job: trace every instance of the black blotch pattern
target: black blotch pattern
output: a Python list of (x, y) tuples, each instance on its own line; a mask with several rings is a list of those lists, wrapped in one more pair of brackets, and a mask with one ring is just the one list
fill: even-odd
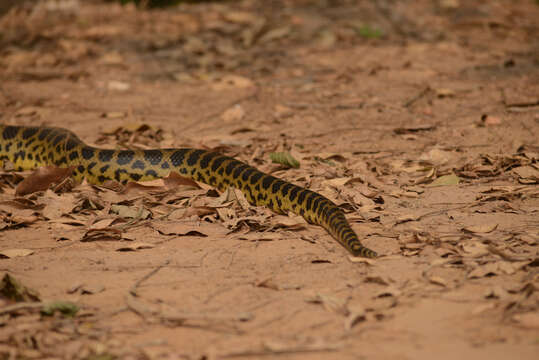
[(109, 166), (108, 164), (103, 166), (98, 170), (102, 173), (104, 173), (109, 169), (110, 165)]
[(265, 175), (261, 172), (257, 170), (255, 174), (251, 176), (250, 181), (250, 183), (254, 185), (256, 183), (257, 183), (260, 178), (264, 176)]
[(130, 173), (129, 175), (132, 180), (136, 181), (141, 180), (139, 179), (143, 176), (141, 174), (135, 173)]
[(196, 164), (200, 157), (205, 151), (203, 150), (194, 150), (189, 156), (187, 160), (187, 165), (192, 166), (193, 166)]
[(150, 169), (151, 170), (147, 170), (145, 173), (146, 176), (150, 176), (155, 178), (159, 176), (158, 175), (155, 170)]
[(294, 187), (294, 185), (290, 183), (287, 183), (282, 187), (281, 192), (283, 196), (287, 196), (289, 190)]
[(211, 166), (212, 171), (216, 171), (223, 162), (228, 159), (228, 158), (224, 156), (221, 156), (215, 159), (214, 160)]
[(276, 179), (276, 180), (273, 184), (271, 189), (274, 194), (278, 192), (282, 185), (286, 184), (286, 182), (279, 179)]
[(162, 160), (163, 156), (162, 152), (159, 150), (145, 150), (144, 153), (144, 159), (150, 163), (150, 164), (155, 165), (159, 164)]
[(304, 189), (300, 192), (297, 202), (300, 204), (303, 204), (307, 195), (308, 195), (312, 192), (308, 191), (310, 190)]
[(132, 169), (139, 169), (143, 170), (145, 169), (145, 165), (143, 161), (139, 160), (137, 160), (131, 165)]
[(70, 151), (78, 145), (78, 142), (74, 140), (71, 138), (69, 138), (66, 143), (65, 148), (66, 151)]
[(79, 153), (77, 151), (73, 151), (73, 152), (69, 154), (69, 159), (72, 161), (78, 158), (79, 157)]
[(28, 128), (24, 130), (22, 134), (22, 138), (26, 140), (35, 135), (39, 130), (38, 128)]
[(267, 190), (271, 185), (276, 178), (272, 177), (274, 176), (267, 175), (263, 178), (262, 183), (262, 187)]
[(173, 153), (170, 157), (170, 161), (171, 161), (173, 166), (176, 167), (178, 167), (183, 164), (184, 156), (185, 158), (186, 150), (181, 149), (183, 150), (178, 150)]
[(98, 162), (93, 162), (89, 163), (87, 167), (88, 171), (89, 171), (98, 164), (96, 163)]
[(232, 171), (237, 167), (244, 164), (236, 160), (231, 160), (227, 165), (225, 169), (225, 173), (228, 175), (231, 175)]
[(311, 209), (313, 198), (317, 196), (316, 195), (314, 192), (309, 191), (309, 193), (306, 199), (306, 207), (307, 209)]
[(204, 169), (208, 167), (212, 159), (220, 155), (218, 154), (213, 152), (209, 152), (209, 153), (204, 154), (200, 160), (200, 167)]
[(67, 160), (66, 156), (63, 156), (63, 157), (59, 159), (56, 163), (56, 165), (60, 165), (67, 164)]
[(242, 172), (248, 168), (248, 165), (239, 163), (241, 164), (241, 165), (235, 169), (233, 173), (233, 177), (238, 178)]
[(252, 174), (256, 171), (258, 171), (251, 167), (247, 169), (243, 172), (242, 177), (243, 181), (247, 182), (247, 181)]
[(162, 163), (161, 166), (162, 169), (169, 169), (170, 167), (169, 163), (166, 161)]
[(296, 186), (295, 185), (291, 191), (290, 190), (289, 199), (292, 201), (296, 198), (298, 191), (302, 190), (301, 189), (300, 187)]
[(53, 145), (58, 145), (61, 141), (65, 140), (66, 136), (66, 134), (64, 133), (59, 133), (53, 140)]
[(337, 207), (333, 207), (329, 209), (326, 214), (326, 219), (331, 222), (333, 216), (338, 216), (339, 213), (338, 212), (339, 209)]
[(82, 157), (86, 160), (93, 158), (95, 152), (94, 149), (88, 147), (84, 147), (81, 152), (82, 153)]
[(14, 161), (15, 163), (18, 159), (19, 157), (22, 161), (23, 159), (24, 161), (26, 154), (24, 150), (23, 150), (16, 152), (14, 155)]
[(116, 162), (120, 165), (125, 165), (130, 163), (133, 159), (134, 155), (134, 151), (130, 150), (119, 151), (118, 153)]
[(115, 151), (113, 150), (100, 150), (98, 155), (98, 159), (102, 162), (109, 162), (112, 158)]
[(38, 137), (39, 140), (43, 140), (44, 139), (48, 136), (52, 129), (44, 128), (46, 129), (42, 129), (39, 134)]
[[(124, 173), (128, 172), (124, 169), (117, 169), (115, 172), (115, 178), (119, 183), (120, 181), (122, 172), (123, 173)], [(125, 181), (124, 181), (121, 183), (125, 183)]]
[(101, 183), (105, 182), (105, 181), (109, 180), (109, 178), (103, 175), (99, 175), (98, 177), (98, 181)]
[(9, 140), (15, 138), (18, 132), (19, 128), (14, 126), (6, 126), (4, 129), (4, 130), (2, 135), (4, 140)]

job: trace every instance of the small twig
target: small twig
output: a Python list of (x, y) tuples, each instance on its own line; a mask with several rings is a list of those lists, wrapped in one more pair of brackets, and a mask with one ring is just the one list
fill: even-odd
[(129, 292), (132, 296), (138, 296), (136, 292), (138, 287), (142, 284), (141, 283), (145, 281), (155, 274), (162, 268), (170, 263), (170, 260), (166, 260), (163, 264), (159, 266), (154, 269), (137, 281), (135, 283), (130, 289)]
[(430, 86), (427, 86), (416, 95), (410, 99), (406, 101), (403, 105), (405, 107), (409, 107), (417, 101), (423, 97), (431, 90)]
[(0, 315), (5, 314), (16, 312), (21, 311), (19, 310), (34, 309), (38, 309), (43, 307), (45, 303), (39, 302), (21, 302), (23, 303), (18, 303), (0, 308)]
[(289, 354), (305, 353), (322, 352), (329, 352), (338, 351), (340, 348), (340, 346), (298, 346), (282, 349), (273, 349), (251, 350), (232, 352), (227, 354), (223, 354), (218, 357), (222, 358), (250, 357), (255, 356), (269, 356)]

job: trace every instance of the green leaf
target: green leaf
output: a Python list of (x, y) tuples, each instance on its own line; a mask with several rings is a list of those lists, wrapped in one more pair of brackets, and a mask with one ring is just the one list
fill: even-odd
[(382, 30), (368, 26), (369, 25), (363, 25), (365, 26), (361, 26), (358, 30), (359, 35), (366, 38), (379, 38), (383, 36), (383, 34)]
[(274, 153), (270, 153), (270, 158), (274, 164), (275, 163), (282, 164), (282, 165), (294, 168), (299, 168), (300, 164), (290, 153), (286, 152), (276, 152)]
[(457, 175), (453, 174), (449, 174), (449, 175), (442, 176), (436, 179), (431, 183), (427, 186), (443, 186), (456, 185), (460, 183), (460, 179)]
[(51, 316), (57, 311), (61, 312), (64, 316), (73, 317), (79, 311), (79, 307), (75, 304), (70, 302), (64, 301), (58, 301), (45, 304), (41, 310), (41, 314), (47, 316)]

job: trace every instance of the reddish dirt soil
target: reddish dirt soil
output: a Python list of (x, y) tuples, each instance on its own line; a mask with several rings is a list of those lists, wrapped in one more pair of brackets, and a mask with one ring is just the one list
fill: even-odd
[[(209, 188), (195, 189), (185, 184), (171, 190), (158, 181), (151, 190), (116, 191), (87, 185), (63, 186), (21, 197), (14, 194), (16, 183), (31, 173), (0, 172), (0, 271), (40, 294), (15, 303), (5, 297), (0, 301), (0, 359), (275, 359), (536, 359), (539, 352), (539, 215), (538, 160), (539, 146), (539, 4), (533, 0), (497, 1), (249, 1), (194, 4), (149, 11), (94, 1), (35, 1), (10, 10), (0, 18), (0, 111), (3, 124), (60, 126), (72, 130), (86, 142), (103, 147), (181, 147), (216, 148), (282, 178), (324, 194), (341, 205), (364, 244), (381, 254), (376, 260), (354, 259), (321, 228), (221, 197)], [(41, 304), (59, 300), (73, 302), (81, 308), (74, 317), (40, 315)], [(286, 169), (270, 162), (269, 153), (287, 150), (301, 162), (300, 169)]]

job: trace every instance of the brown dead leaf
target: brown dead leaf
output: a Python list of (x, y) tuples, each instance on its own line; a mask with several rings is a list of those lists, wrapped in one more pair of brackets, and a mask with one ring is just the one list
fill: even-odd
[(305, 229), (307, 223), (302, 216), (296, 215), (291, 213), (289, 216), (280, 215), (276, 215), (272, 218), (272, 222), (274, 225), (274, 227), (282, 227), (288, 230), (295, 231)]
[(151, 216), (151, 212), (141, 206), (140, 207), (114, 204), (110, 208), (111, 212), (123, 218), (138, 219), (146, 219)]
[(484, 114), (481, 117), (481, 125), (484, 126), (496, 126), (501, 124), (502, 122), (501, 118), (495, 116)]
[(447, 287), (447, 282), (444, 278), (437, 276), (429, 276), (428, 279), (432, 284), (439, 285), (445, 287)]
[(34, 251), (29, 249), (2, 249), (4, 250), (0, 250), (0, 258), (8, 258), (23, 257), (31, 255), (35, 252)]
[(391, 284), (383, 289), (375, 293), (374, 298), (389, 297), (398, 297), (403, 293)]
[(349, 260), (353, 263), (364, 263), (368, 265), (373, 266), (376, 264), (376, 260), (362, 257), (360, 257), (350, 256), (352, 255), (348, 256)]
[(221, 119), (226, 123), (234, 123), (240, 121), (244, 118), (246, 113), (244, 109), (241, 105), (237, 104), (232, 107), (224, 111), (221, 115)]
[(114, 241), (121, 240), (121, 236), (122, 232), (120, 229), (112, 228), (91, 228), (84, 234), (80, 241), (82, 242), (105, 241)]
[(400, 215), (396, 220), (396, 223), (394, 224), (399, 224), (412, 221), (419, 221), (417, 220), (421, 219), (421, 215), (417, 214), (402, 214), (404, 215)]
[(305, 299), (306, 302), (318, 304), (322, 304), (326, 310), (332, 312), (344, 315), (348, 315), (349, 311), (346, 305), (347, 301), (336, 297), (331, 295), (316, 293), (316, 294), (308, 296)]
[(489, 276), (499, 275), (501, 272), (499, 269), (498, 264), (493, 262), (491, 262), (484, 265), (479, 266), (474, 269), (470, 272), (469, 272), (467, 276), (469, 279), (476, 278), (480, 278), (484, 277)]
[(515, 321), (521, 326), (525, 328), (534, 329), (539, 329), (539, 312), (530, 312), (521, 314), (516, 314), (511, 318)]
[(478, 225), (473, 225), (467, 226), (462, 229), (462, 231), (472, 233), (489, 233), (497, 229), (498, 225), (499, 224), (476, 224)]
[(366, 320), (366, 311), (364, 307), (358, 304), (354, 305), (351, 305), (347, 307), (349, 312), (344, 322), (344, 327), (346, 331), (348, 331), (352, 329), (354, 325), (362, 321)]
[(398, 128), (397, 128), (393, 130), (395, 134), (400, 134), (398, 135), (414, 133), (422, 131), (428, 131), (436, 129), (436, 125), (430, 124), (424, 124), (422, 125), (415, 125)]
[(467, 242), (462, 244), (461, 246), (465, 253), (470, 255), (470, 256), (475, 258), (487, 255), (489, 254), (488, 245), (483, 244), (477, 241), (472, 241), (474, 242)]
[(257, 282), (256, 282), (255, 286), (260, 287), (262, 287), (274, 290), (281, 290), (280, 286), (276, 284), (272, 277), (270, 277)]
[(228, 230), (221, 225), (205, 222), (195, 222), (191, 221), (187, 222), (177, 221), (172, 222), (166, 221), (152, 221), (151, 226), (160, 233), (164, 235), (189, 236), (200, 236), (207, 237), (205, 236), (222, 237), (228, 234)]
[(118, 251), (122, 251), (120, 252), (127, 251), (135, 251), (143, 249), (150, 249), (155, 247), (155, 245), (150, 243), (140, 242), (134, 242), (120, 247), (115, 250)]
[(16, 195), (21, 196), (39, 191), (47, 190), (51, 185), (60, 183), (71, 175), (73, 168), (61, 168), (53, 166), (48, 166), (44, 167), (41, 167), (37, 169), (30, 175), (17, 185), (16, 191)]
[(476, 315), (477, 315), (481, 314), (485, 312), (496, 308), (496, 303), (492, 302), (488, 302), (488, 303), (481, 304), (476, 306), (471, 310), (471, 314)]
[(251, 88), (255, 86), (253, 81), (248, 78), (242, 76), (236, 75), (229, 75), (225, 76), (217, 82), (212, 85), (212, 89), (216, 91), (221, 91), (235, 89), (242, 89)]
[(70, 213), (75, 207), (77, 201), (74, 194), (70, 193), (63, 193), (62, 195), (58, 195), (51, 190), (47, 190), (39, 200), (46, 206), (43, 209), (42, 213), (44, 217), (50, 220), (61, 218), (62, 216)]

